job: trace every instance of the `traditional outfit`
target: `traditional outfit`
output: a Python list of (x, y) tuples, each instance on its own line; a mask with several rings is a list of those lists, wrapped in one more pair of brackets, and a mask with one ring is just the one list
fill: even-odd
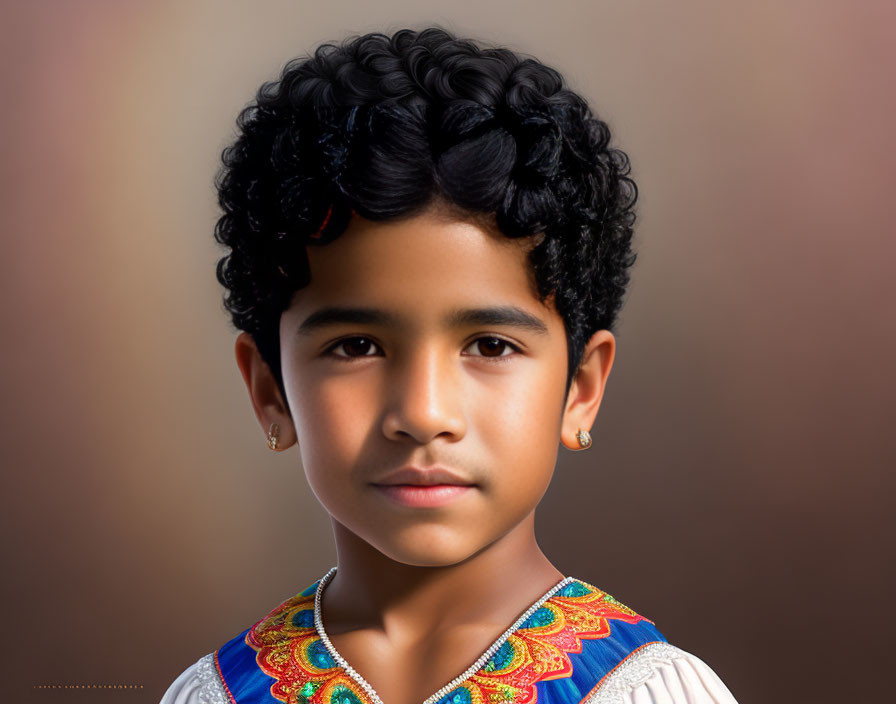
[[(734, 697), (715, 673), (701, 659), (668, 643), (652, 622), (636, 613), (608, 594), (581, 580), (567, 576), (539, 598), (464, 672), (426, 699), (422, 704), (668, 704), (736, 704)], [(367, 681), (335, 650), (323, 627), (320, 612), (321, 592), (335, 573), (335, 566), (323, 577), (282, 604), (252, 626), (184, 671), (170, 686), (160, 704), (384, 704)]]

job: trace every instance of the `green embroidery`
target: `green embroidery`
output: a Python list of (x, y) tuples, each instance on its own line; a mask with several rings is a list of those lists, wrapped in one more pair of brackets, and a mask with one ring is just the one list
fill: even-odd
[(300, 691), (300, 694), (305, 697), (310, 697), (318, 689), (320, 685), (316, 683), (311, 682), (307, 682)]

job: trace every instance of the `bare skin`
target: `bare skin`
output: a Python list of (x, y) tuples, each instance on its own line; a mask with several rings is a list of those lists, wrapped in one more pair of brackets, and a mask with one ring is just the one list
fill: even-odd
[[(295, 293), (280, 322), (281, 362), (288, 407), (248, 333), (238, 336), (235, 353), (258, 419), (265, 433), (274, 422), (281, 427), (279, 451), (298, 445), (301, 464), (313, 492), (330, 515), (337, 552), (337, 572), (322, 594), (322, 622), (337, 651), (366, 679), (386, 704), (419, 704), (470, 666), (527, 607), (564, 577), (538, 547), (533, 514), (552, 477), (560, 444), (579, 451), (576, 430), (592, 428), (614, 359), (615, 339), (607, 329), (591, 337), (568, 395), (564, 398), (567, 352), (563, 321), (550, 300), (540, 304), (526, 260), (526, 244), (433, 210), (399, 222), (377, 223), (354, 217), (346, 232), (329, 245), (309, 248), (311, 283)], [(448, 466), (476, 486), (442, 507), (413, 507), (397, 504), (373, 484), (390, 472), (408, 464)], [(544, 329), (472, 320), (450, 325), (445, 317), (458, 309), (503, 307), (517, 307), (541, 323)], [(342, 320), (301, 332), (300, 325), (312, 314), (330, 305), (373, 308), (394, 314), (399, 320)]]

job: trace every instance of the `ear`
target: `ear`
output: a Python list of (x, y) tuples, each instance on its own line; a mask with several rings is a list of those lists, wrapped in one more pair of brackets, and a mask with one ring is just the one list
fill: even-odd
[(235, 341), (235, 354), (238, 366), (248, 390), (253, 408), (266, 437), (272, 425), (276, 423), (280, 428), (277, 451), (291, 447), (297, 440), (296, 434), (288, 408), (283, 399), (272, 371), (259, 352), (254, 340), (248, 332), (241, 332)]
[(598, 412), (615, 355), (616, 340), (609, 330), (602, 329), (594, 333), (586, 345), (579, 368), (570, 386), (561, 426), (561, 443), (571, 450), (582, 450), (576, 435), (579, 428), (590, 431)]

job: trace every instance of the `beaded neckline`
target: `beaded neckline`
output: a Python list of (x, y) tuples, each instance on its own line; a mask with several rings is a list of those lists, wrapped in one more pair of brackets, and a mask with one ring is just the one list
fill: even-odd
[[(575, 579), (568, 575), (553, 586), (516, 619), (514, 623), (498, 637), (480, 657), (462, 673), (427, 698), (422, 704), (434, 704), (481, 669), (515, 631), (556, 592)], [(317, 633), (330, 655), (365, 692), (375, 704), (383, 704), (382, 700), (373, 688), (338, 652), (331, 642), (324, 628), (321, 615), (321, 596), (326, 585), (335, 574), (338, 567), (334, 566), (319, 582), (315, 591), (314, 604), (314, 623)]]

